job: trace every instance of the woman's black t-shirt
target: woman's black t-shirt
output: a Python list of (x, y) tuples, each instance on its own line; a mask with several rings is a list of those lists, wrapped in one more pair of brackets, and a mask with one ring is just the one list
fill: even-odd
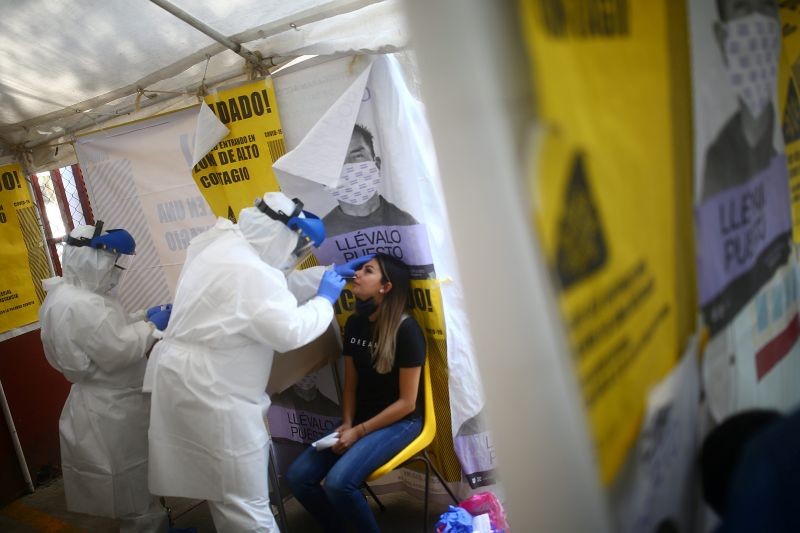
[[(390, 372), (383, 374), (377, 373), (373, 366), (373, 337), (374, 325), (365, 317), (353, 314), (345, 324), (343, 342), (343, 355), (352, 357), (358, 376), (356, 392), (356, 406), (353, 426), (373, 417), (399, 398), (399, 368), (410, 368), (423, 366), (426, 354), (425, 340), (421, 328), (413, 318), (409, 317), (404, 320), (398, 329), (394, 364)], [(404, 418), (420, 418), (423, 412), (423, 383), (421, 374), (415, 411)]]

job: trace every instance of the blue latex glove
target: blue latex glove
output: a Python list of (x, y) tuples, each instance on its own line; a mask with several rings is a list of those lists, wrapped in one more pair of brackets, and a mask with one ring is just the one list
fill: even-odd
[(368, 261), (375, 257), (375, 254), (368, 254), (368, 255), (352, 260), (342, 264), (334, 264), (333, 268), (338, 274), (344, 278), (351, 278), (355, 276), (355, 271), (359, 269)]
[(325, 298), (333, 304), (336, 302), (340, 294), (346, 283), (344, 279), (336, 272), (331, 270), (326, 270), (323, 275), (318, 290), (317, 295)]
[(156, 328), (162, 331), (167, 327), (170, 318), (171, 312), (171, 305), (170, 308), (155, 312), (150, 316), (148, 320), (155, 325)]
[(449, 505), (449, 510), (441, 515), (439, 520), (436, 524), (436, 531), (443, 533), (472, 533), (472, 515), (463, 508)]
[(150, 320), (151, 316), (159, 311), (170, 310), (171, 312), (172, 306), (171, 302), (170, 304), (158, 305), (147, 309), (146, 314), (147, 320)]

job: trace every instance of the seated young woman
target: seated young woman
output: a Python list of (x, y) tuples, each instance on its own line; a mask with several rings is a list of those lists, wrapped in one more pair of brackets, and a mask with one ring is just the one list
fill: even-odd
[(345, 378), (342, 403), (342, 425), (337, 429), (340, 439), (330, 448), (319, 451), (311, 447), (301, 454), (289, 468), (287, 479), (293, 494), (323, 527), (325, 532), (345, 532), (349, 522), (360, 532), (380, 532), (376, 520), (360, 489), (361, 484), (369, 475), (410, 443), (421, 432), (423, 408), (420, 380), (426, 355), (425, 340), (420, 326), (406, 312), (409, 295), (409, 275), (406, 265), (392, 256), (378, 254), (356, 271), (351, 290), (356, 298), (356, 312), (346, 321), (343, 343)]

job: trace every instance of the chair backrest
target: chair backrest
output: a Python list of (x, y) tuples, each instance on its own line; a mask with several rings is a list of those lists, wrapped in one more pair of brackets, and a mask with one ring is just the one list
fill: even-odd
[(436, 418), (433, 399), (432, 384), (430, 373), (430, 367), (427, 358), (423, 370), (424, 402), (424, 415), (423, 426), (420, 435), (425, 441), (423, 449), (429, 445), (434, 439), (436, 432)]
[(420, 434), (395, 456), (373, 472), (366, 480), (368, 482), (377, 479), (396, 468), (418, 453), (422, 452), (434, 439), (436, 432), (436, 421), (433, 400), (432, 386), (431, 381), (429, 363), (426, 357), (426, 361), (423, 367), (423, 380), (424, 402), (423, 425)]

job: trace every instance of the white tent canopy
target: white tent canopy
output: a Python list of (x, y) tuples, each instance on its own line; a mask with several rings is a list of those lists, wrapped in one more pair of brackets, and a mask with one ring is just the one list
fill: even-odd
[[(74, 162), (74, 153), (68, 143), (76, 134), (196, 103), (198, 94), (215, 86), (264, 72), (298, 55), (330, 55), (395, 51), (407, 46), (407, 34), (398, 0), (161, 0), (78, 0), (74, 1), (8, 0), (4, 5), (0, 36), (0, 157), (13, 155), (34, 170), (56, 166), (58, 162)], [(239, 54), (167, 10), (171, 7), (241, 47)], [(257, 59), (249, 62), (243, 56)]]

